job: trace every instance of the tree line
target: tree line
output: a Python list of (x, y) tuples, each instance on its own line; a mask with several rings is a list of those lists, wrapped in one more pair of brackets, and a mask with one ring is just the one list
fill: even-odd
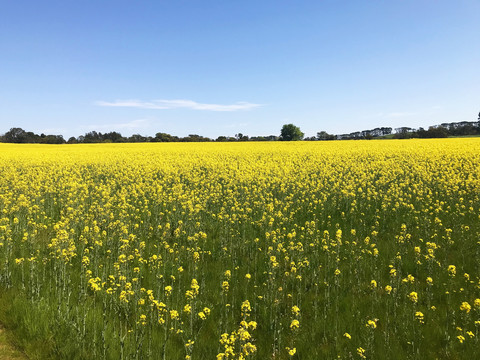
[(479, 121), (466, 122), (468, 121), (452, 123), (443, 123), (439, 125), (430, 126), (427, 130), (422, 127), (417, 129), (408, 127), (400, 127), (393, 129), (390, 127), (383, 127), (370, 130), (357, 131), (347, 134), (332, 135), (327, 133), (324, 131), (317, 133), (317, 136), (315, 140), (341, 140), (364, 139), (383, 138), (388, 137), (396, 139), (423, 138), (445, 138), (451, 136), (470, 136), (480, 135), (480, 118)]
[(20, 128), (12, 128), (7, 132), (0, 136), (0, 142), (7, 143), (22, 143), (45, 144), (58, 144), (97, 143), (118, 143), (165, 142), (210, 142), (214, 141), (219, 142), (252, 141), (275, 141), (281, 138), (274, 135), (250, 137), (240, 133), (235, 135), (235, 137), (224, 136), (220, 136), (214, 139), (195, 134), (191, 134), (185, 137), (180, 137), (161, 132), (155, 134), (155, 136), (145, 136), (138, 134), (134, 134), (128, 137), (124, 137), (119, 133), (114, 131), (105, 133), (94, 131), (88, 132), (77, 137), (71, 137), (67, 140), (61, 135), (54, 135), (36, 134), (32, 132), (28, 132)]
[(292, 124), (287, 124), (282, 127), (280, 135), (256, 136), (250, 137), (241, 133), (237, 133), (234, 137), (228, 136), (220, 136), (214, 139), (195, 134), (191, 134), (185, 137), (180, 137), (161, 132), (156, 133), (153, 137), (136, 134), (126, 137), (115, 131), (104, 133), (93, 131), (65, 140), (62, 135), (54, 135), (36, 134), (32, 132), (28, 132), (20, 128), (12, 128), (0, 137), (0, 142), (9, 143), (65, 144), (86, 143), (117, 143), (128, 142), (132, 143), (151, 142), (213, 142), (266, 141), (296, 141), (300, 140), (311, 141), (346, 140), (385, 138), (405, 139), (412, 138), (443, 138), (451, 136), (473, 136), (480, 135), (480, 113), (477, 121), (469, 121), (447, 123), (431, 126), (426, 130), (421, 127), (417, 129), (406, 127), (393, 128), (389, 127), (379, 127), (369, 130), (358, 131), (346, 134), (330, 134), (325, 131), (321, 131), (315, 136), (305, 138), (299, 127)]
[(367, 130), (358, 131), (347, 134), (341, 134), (337, 135), (329, 134), (324, 131), (318, 132), (316, 137), (308, 138), (304, 140), (352, 140), (363, 139), (386, 138), (400, 139), (421, 138), (444, 138), (452, 136), (480, 136), (480, 113), (478, 121), (467, 122), (469, 121), (447, 123), (431, 126), (426, 130), (422, 127), (417, 129), (408, 127), (401, 127), (393, 129), (390, 127), (384, 127)]

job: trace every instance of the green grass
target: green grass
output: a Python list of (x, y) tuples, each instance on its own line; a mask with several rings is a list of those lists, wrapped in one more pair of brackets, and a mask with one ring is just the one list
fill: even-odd
[(11, 335), (4, 327), (0, 325), (0, 360), (25, 360), (28, 358), (14, 346), (14, 340)]

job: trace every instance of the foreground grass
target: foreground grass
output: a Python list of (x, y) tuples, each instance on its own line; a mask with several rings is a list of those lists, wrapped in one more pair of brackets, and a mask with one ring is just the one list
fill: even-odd
[(0, 324), (0, 360), (25, 360), (27, 359), (25, 355), (13, 346), (11, 337), (7, 333), (4, 328)]
[(26, 353), (37, 359), (238, 359), (242, 358), (271, 359), (367, 358), (412, 359), (434, 358), (457, 359), (475, 358), (479, 344), (480, 314), (480, 141), (476, 139), (447, 139), (443, 140), (317, 142), (260, 144), (141, 144), (65, 146), (2, 145), (0, 155), (1, 178), (0, 183), (0, 321), (10, 327)]

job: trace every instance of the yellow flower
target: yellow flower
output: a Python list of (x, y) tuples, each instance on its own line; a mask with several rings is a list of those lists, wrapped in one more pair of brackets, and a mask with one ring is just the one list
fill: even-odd
[(170, 318), (173, 320), (175, 320), (179, 319), (179, 313), (175, 310), (171, 310), (170, 313)]
[(357, 348), (357, 353), (361, 358), (366, 359), (365, 353), (365, 349), (361, 348), (363, 347), (358, 347), (360, 348)]
[(412, 302), (417, 303), (418, 299), (418, 295), (417, 292), (411, 292), (408, 296), (408, 297)]
[(193, 256), (194, 262), (197, 262), (200, 258), (200, 254), (198, 252), (194, 252)]
[(460, 310), (465, 311), (467, 313), (469, 313), (471, 309), (471, 305), (467, 302), (462, 302), (462, 304), (460, 306)]
[(367, 327), (374, 329), (377, 327), (376, 322), (373, 320), (368, 320), (366, 324), (366, 328)]
[(474, 301), (474, 305), (476, 308), (480, 308), (480, 298), (476, 298)]
[[(248, 342), (243, 345), (242, 346), (242, 353), (247, 356), (251, 354), (252, 354), (257, 351), (257, 350), (256, 346), (251, 343), (252, 342)], [(240, 357), (239, 358), (240, 360)]]
[(191, 283), (191, 287), (192, 291), (196, 294), (198, 294), (200, 286), (198, 285), (198, 281), (196, 279), (192, 279)]
[(295, 320), (292, 320), (290, 325), (290, 329), (295, 330), (299, 328), (300, 324), (298, 320), (294, 319)]
[(416, 312), (415, 313), (415, 319), (419, 321), (419, 322), (423, 324), (424, 322), (424, 314), (422, 312), (418, 311)]
[(251, 337), (250, 333), (243, 327), (241, 327), (238, 331), (238, 335), (241, 341), (245, 341), (250, 339)]
[(241, 308), (241, 310), (243, 315), (247, 315), (248, 317), (248, 314), (251, 310), (250, 302), (247, 300), (246, 300), (242, 303)]
[(348, 339), (350, 340), (351, 339), (351, 335), (348, 333), (344, 333), (343, 336)]
[(448, 268), (448, 272), (450, 276), (454, 277), (456, 273), (456, 267), (453, 265), (449, 265)]

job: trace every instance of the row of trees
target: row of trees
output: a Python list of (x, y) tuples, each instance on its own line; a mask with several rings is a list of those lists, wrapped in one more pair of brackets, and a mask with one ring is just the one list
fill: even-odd
[(32, 143), (55, 144), (59, 144), (66, 143), (62, 135), (47, 135), (43, 134), (39, 135), (32, 132), (28, 132), (20, 128), (11, 128), (8, 132), (1, 136), (0, 137), (0, 142), (15, 143)]
[(396, 129), (396, 133), (393, 138), (398, 138), (402, 139), (409, 138), (445, 138), (449, 136), (459, 136), (480, 135), (480, 113), (478, 122), (469, 122), (465, 121), (456, 123), (443, 123), (439, 125), (434, 126), (430, 126), (427, 130), (421, 127), (419, 129), (415, 129), (404, 127)]
[(212, 141), (221, 142), (250, 141), (296, 141), (301, 140), (316, 141), (383, 138), (390, 137), (399, 139), (416, 138), (441, 138), (452, 136), (480, 135), (480, 113), (478, 121), (472, 122), (443, 123), (435, 126), (430, 126), (427, 131), (423, 128), (416, 129), (408, 127), (401, 127), (394, 130), (390, 127), (379, 127), (372, 129), (337, 135), (329, 134), (325, 131), (319, 131), (315, 137), (304, 138), (304, 133), (295, 124), (285, 124), (280, 131), (280, 136), (275, 135), (250, 137), (241, 133), (236, 134), (235, 137), (219, 136), (215, 140), (195, 134), (191, 134), (186, 137), (179, 137), (162, 132), (156, 133), (154, 137), (135, 134), (129, 137), (125, 137), (115, 131), (104, 133), (92, 131), (77, 137), (71, 137), (66, 141), (62, 135), (54, 135), (36, 134), (32, 132), (28, 132), (20, 128), (12, 128), (0, 137), (0, 142), (17, 143), (59, 144), (68, 143), (101, 143), (109, 142), (113, 143), (130, 142), (136, 143), (141, 142), (208, 142)]
[(280, 140), (280, 137), (275, 135), (250, 137), (240, 133), (235, 135), (235, 137), (220, 136), (214, 139), (195, 134), (191, 134), (185, 137), (180, 137), (161, 132), (156, 133), (154, 137), (150, 136), (145, 136), (138, 134), (134, 134), (128, 137), (124, 137), (119, 133), (114, 131), (105, 133), (94, 131), (88, 132), (77, 137), (71, 137), (66, 141), (62, 135), (54, 135), (36, 134), (32, 132), (28, 132), (20, 128), (12, 128), (3, 135), (0, 135), (0, 142), (9, 143), (24, 143), (47, 144), (62, 144), (66, 143), (70, 144), (81, 143), (120, 143), (127, 142), (131, 143), (150, 142), (209, 142), (213, 141), (222, 142), (249, 141), (275, 141)]
[(354, 132), (348, 134), (332, 135), (324, 131), (318, 132), (316, 138), (307, 140), (336, 140), (369, 139), (390, 137), (396, 139), (421, 138), (445, 138), (451, 136), (459, 136), (480, 135), (480, 113), (479, 116), (479, 122), (473, 122), (444, 123), (440, 125), (431, 126), (426, 130), (421, 127), (417, 129), (408, 127), (401, 127), (393, 129), (390, 127), (384, 127)]

